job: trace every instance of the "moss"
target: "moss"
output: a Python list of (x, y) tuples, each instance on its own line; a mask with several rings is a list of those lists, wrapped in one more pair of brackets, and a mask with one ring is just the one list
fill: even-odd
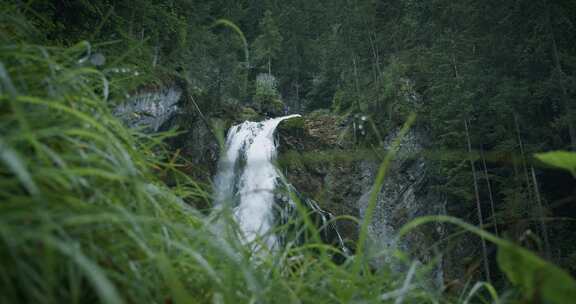
[(305, 164), (302, 162), (301, 155), (298, 151), (294, 150), (289, 150), (285, 152), (277, 159), (278, 165), (282, 168), (288, 168), (291, 170), (305, 170)]
[(293, 137), (295, 138), (302, 139), (305, 133), (305, 128), (304, 119), (301, 117), (294, 117), (289, 119), (288, 119), (281, 122), (277, 129), (279, 133), (285, 136)]
[(247, 121), (245, 120), (254, 121), (259, 120), (260, 116), (253, 108), (249, 107), (242, 107), (242, 108), (239, 114), (238, 115), (238, 119), (242, 121)]
[(293, 117), (282, 122), (280, 127), (283, 129), (289, 130), (300, 129), (304, 129), (304, 118), (302, 117)]

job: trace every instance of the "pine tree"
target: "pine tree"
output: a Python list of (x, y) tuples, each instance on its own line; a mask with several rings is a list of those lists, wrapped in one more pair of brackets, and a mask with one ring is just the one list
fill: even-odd
[(260, 63), (265, 62), (267, 67), (268, 74), (272, 74), (272, 60), (275, 60), (281, 49), (281, 44), (283, 39), (275, 20), (274, 19), (270, 10), (266, 10), (263, 18), (260, 24), (260, 34), (255, 40), (253, 45), (255, 56)]

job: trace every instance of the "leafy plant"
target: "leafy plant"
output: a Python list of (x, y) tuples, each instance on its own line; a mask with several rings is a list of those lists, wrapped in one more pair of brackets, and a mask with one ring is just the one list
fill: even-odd
[(279, 93), (277, 89), (277, 81), (275, 77), (270, 74), (258, 74), (256, 81), (256, 91), (254, 96), (254, 100), (262, 112), (281, 113), (284, 106), (283, 102), (280, 99)]
[(576, 153), (572, 152), (562, 151), (552, 151), (554, 152), (540, 153), (535, 154), (536, 159), (541, 161), (546, 164), (556, 168), (563, 169), (572, 173), (576, 178)]
[(506, 275), (510, 282), (520, 289), (524, 298), (532, 302), (567, 303), (571, 302), (576, 296), (576, 282), (568, 273), (554, 265), (542, 259), (533, 253), (511, 242), (498, 237), (486, 231), (465, 222), (457, 218), (445, 216), (425, 216), (417, 219), (409, 223), (402, 228), (399, 234), (403, 236), (422, 224), (433, 222), (442, 222), (456, 225), (465, 230), (473, 233), (498, 246), (498, 264), (500, 268)]

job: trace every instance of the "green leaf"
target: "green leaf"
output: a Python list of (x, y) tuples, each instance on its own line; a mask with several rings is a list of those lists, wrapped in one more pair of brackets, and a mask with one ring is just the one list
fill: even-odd
[(8, 169), (10, 169), (30, 194), (35, 195), (39, 193), (38, 187), (36, 185), (24, 161), (19, 156), (16, 151), (7, 146), (0, 137), (0, 162), (5, 164)]
[(554, 152), (541, 153), (535, 154), (535, 157), (546, 164), (557, 168), (564, 169), (571, 172), (572, 174), (576, 176), (576, 153), (572, 152), (562, 151), (552, 151)]
[(533, 300), (531, 303), (572, 303), (576, 296), (576, 281), (567, 273), (553, 264), (542, 259), (533, 253), (507, 240), (498, 237), (482, 229), (465, 222), (460, 219), (447, 216), (438, 215), (436, 216), (426, 216), (415, 219), (404, 226), (399, 232), (399, 236), (402, 237), (415, 228), (423, 224), (433, 222), (454, 224), (491, 242), (498, 246), (498, 263), (500, 268), (511, 282), (521, 290), (524, 297)]
[(576, 297), (576, 281), (568, 274), (556, 266), (545, 261), (529, 251), (511, 243), (499, 244), (498, 257), (498, 264), (511, 282), (522, 289), (524, 295), (537, 302), (544, 300), (550, 303), (571, 303)]

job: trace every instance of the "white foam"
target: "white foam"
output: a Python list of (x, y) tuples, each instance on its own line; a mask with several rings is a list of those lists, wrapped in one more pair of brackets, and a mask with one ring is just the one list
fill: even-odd
[(216, 205), (232, 204), (234, 210), (234, 216), (240, 228), (243, 241), (249, 243), (260, 237), (270, 250), (277, 246), (277, 237), (272, 234), (268, 234), (273, 225), (273, 215), (274, 193), (279, 176), (273, 163), (276, 156), (276, 144), (274, 138), (274, 131), (280, 122), (301, 115), (290, 115), (259, 122), (253, 122), (247, 121), (230, 129), (226, 141), (226, 150), (221, 158), (215, 180)]

